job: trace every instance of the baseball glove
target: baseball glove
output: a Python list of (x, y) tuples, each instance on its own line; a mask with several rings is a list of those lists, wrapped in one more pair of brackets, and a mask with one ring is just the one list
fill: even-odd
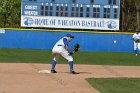
[(80, 46), (77, 42), (74, 46), (73, 53), (74, 51), (74, 53), (79, 51), (80, 47)]
[(74, 46), (73, 51), (68, 54), (71, 55), (72, 55), (79, 51), (80, 47), (80, 46), (77, 42)]
[(134, 41), (137, 43), (139, 43), (140, 41), (138, 38), (134, 38)]

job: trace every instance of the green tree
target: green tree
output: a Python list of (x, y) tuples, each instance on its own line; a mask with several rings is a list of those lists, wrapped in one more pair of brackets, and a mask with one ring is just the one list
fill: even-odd
[(5, 27), (3, 28), (8, 27), (19, 27), (20, 25), (20, 11), (21, 7), (20, 9), (21, 5), (21, 1), (19, 0), (14, 1), (16, 0), (0, 0), (0, 27)]
[(136, 2), (135, 3), (137, 4), (135, 4), (137, 9), (137, 28), (140, 29), (140, 0), (136, 0)]
[(121, 5), (121, 23), (122, 21), (121, 26), (121, 30), (124, 31), (131, 31), (137, 27), (137, 19), (136, 15), (137, 17), (136, 8), (136, 1), (134, 0), (122, 0)]

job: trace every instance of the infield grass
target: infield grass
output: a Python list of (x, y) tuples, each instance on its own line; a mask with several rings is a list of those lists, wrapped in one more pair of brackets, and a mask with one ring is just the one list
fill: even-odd
[[(121, 65), (140, 66), (140, 54), (137, 56), (134, 55), (134, 53), (128, 53), (112, 52), (81, 52), (81, 51), (73, 55), (75, 63), (76, 64), (86, 64), (103, 65)], [(21, 62), (26, 63), (45, 63), (50, 64), (52, 59), (53, 59), (51, 52), (51, 50), (40, 50), (24, 49), (8, 49), (0, 48), (0, 62), (5, 62), (12, 63), (10, 62), (19, 63)], [(60, 57), (60, 59), (58, 63), (63, 64), (67, 64), (67, 60), (63, 59), (65, 58)]]
[(86, 80), (96, 89), (102, 93), (140, 93), (140, 78), (91, 78)]

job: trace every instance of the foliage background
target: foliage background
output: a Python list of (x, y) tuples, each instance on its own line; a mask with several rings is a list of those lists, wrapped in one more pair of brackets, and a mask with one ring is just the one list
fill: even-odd
[(0, 0), (0, 27), (3, 28), (8, 28), (6, 27), (11, 28), (16, 28), (20, 27), (20, 17), (21, 13), (20, 15), (21, 11), (21, 0)]

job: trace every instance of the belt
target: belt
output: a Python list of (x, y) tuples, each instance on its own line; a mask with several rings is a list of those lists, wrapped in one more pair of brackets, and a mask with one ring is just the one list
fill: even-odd
[(63, 46), (61, 45), (56, 45), (59, 46)]

